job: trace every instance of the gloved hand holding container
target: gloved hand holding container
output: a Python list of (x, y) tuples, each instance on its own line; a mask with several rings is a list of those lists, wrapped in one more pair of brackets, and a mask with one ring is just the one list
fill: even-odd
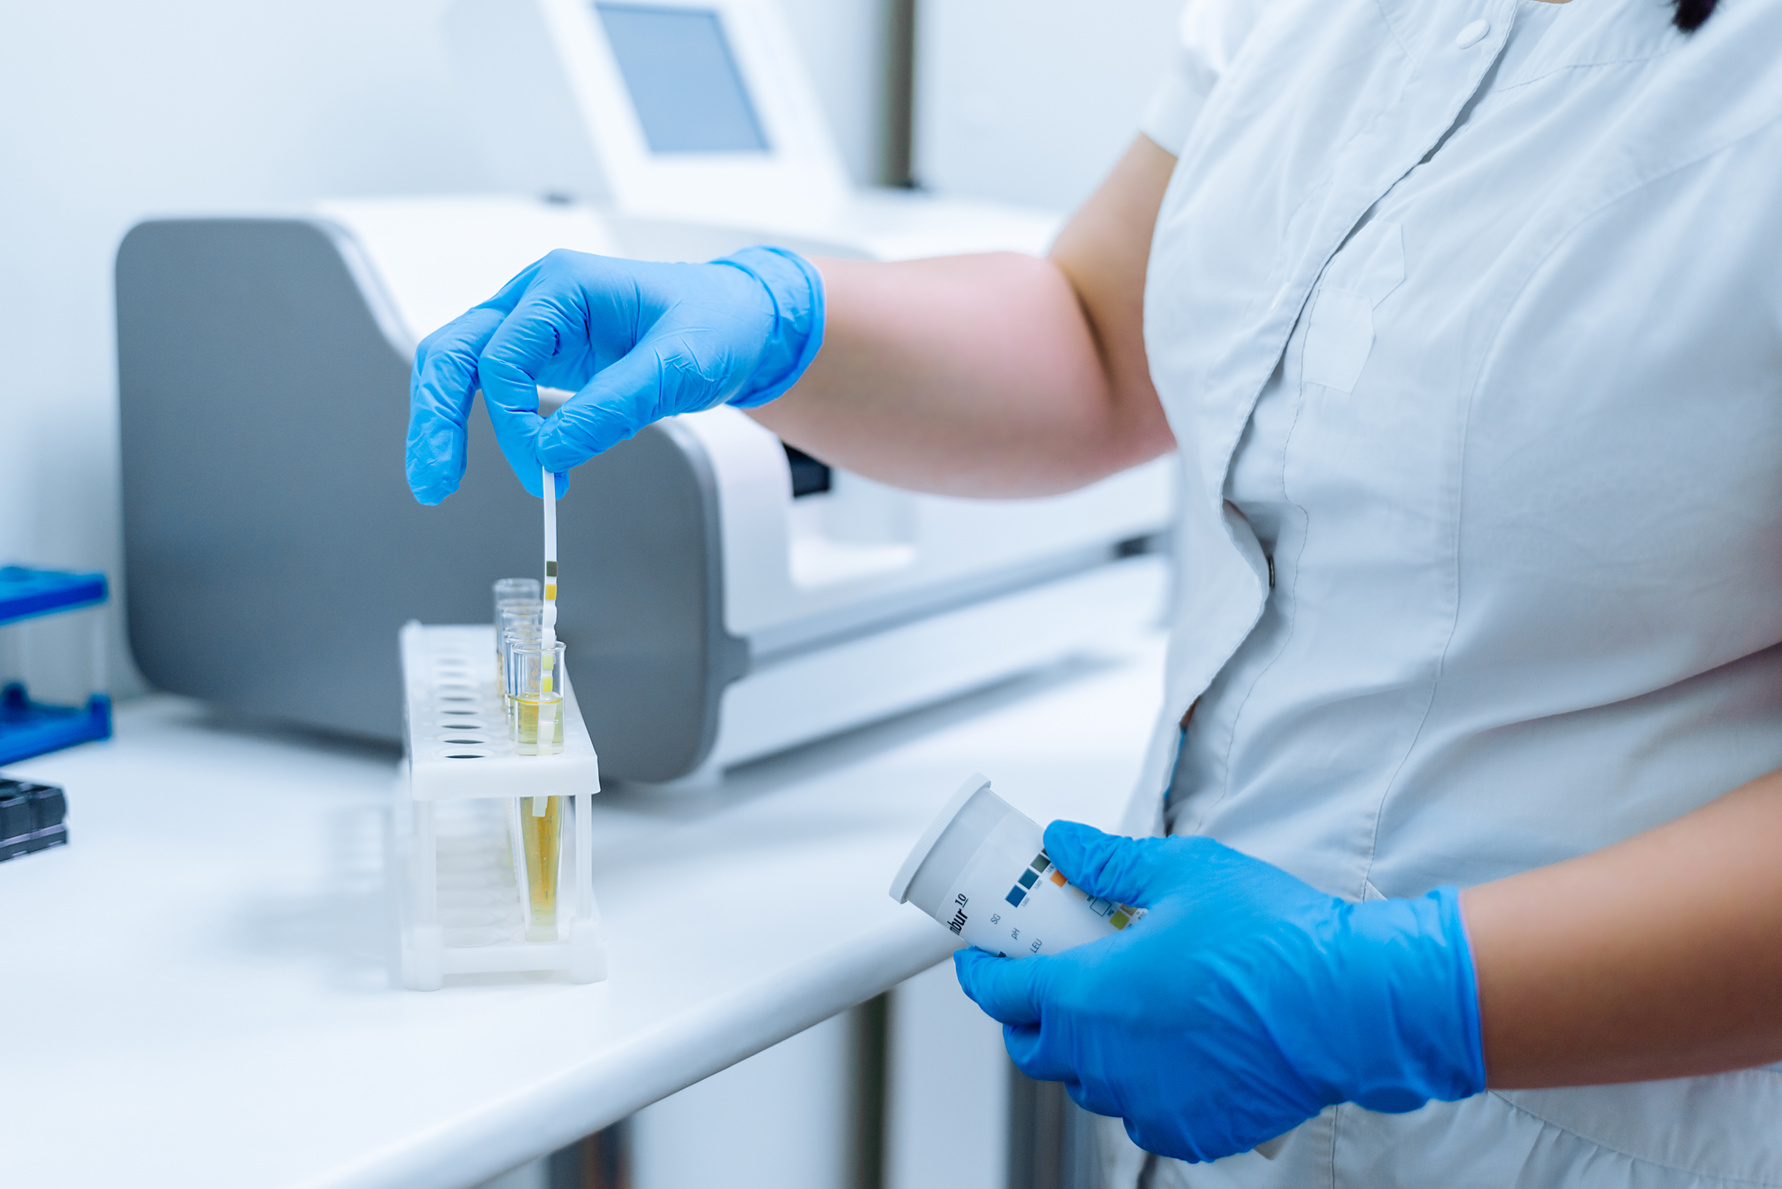
[(1070, 884), (1046, 854), (1040, 826), (995, 794), (987, 777), (973, 773), (946, 804), (901, 866), (889, 892), (894, 899), (916, 905), (971, 945), (1000, 956), (1055, 953), (1122, 931), (1140, 912), (1102, 898), (1092, 897)]

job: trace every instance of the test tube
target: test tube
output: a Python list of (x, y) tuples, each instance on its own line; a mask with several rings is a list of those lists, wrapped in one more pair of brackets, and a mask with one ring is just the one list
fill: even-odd
[(516, 648), (536, 650), (542, 647), (542, 630), (537, 623), (520, 622), (509, 626), (503, 631), (498, 651), (500, 672), (502, 676), (503, 703), (510, 739), (518, 740), (518, 708), (512, 677), (512, 653)]
[(541, 587), (538, 579), (524, 578), (506, 578), (494, 583), (493, 623), (495, 630), (496, 651), (498, 656), (502, 653), (502, 638), (509, 623), (514, 617), (538, 619), (542, 615)]
[(499, 624), (501, 604), (510, 600), (538, 600), (541, 596), (541, 588), (539, 580), (535, 578), (504, 578), (496, 581), (493, 585), (494, 622)]
[(517, 798), (510, 825), (517, 824), (518, 856), (523, 872), (526, 937), (527, 941), (552, 941), (557, 939), (557, 892), (561, 865), (563, 796), (538, 796)]
[[(526, 624), (509, 632), (505, 641), (508, 652), (507, 690), (513, 710), (515, 749), (520, 755), (551, 755), (563, 750), (564, 644), (555, 641), (546, 645), (538, 629)], [(553, 796), (521, 797), (517, 802), (517, 852), (524, 872), (527, 940), (547, 941), (556, 939), (556, 902), (562, 842), (562, 798)]]
[(507, 649), (506, 640), (509, 634), (519, 628), (541, 629), (543, 602), (536, 598), (506, 600), (497, 607), (495, 627), (499, 679), (504, 680), (507, 666)]
[(547, 755), (561, 753), (563, 741), (564, 644), (559, 642), (549, 645), (515, 637), (508, 645), (508, 693), (514, 705), (516, 751), (522, 755)]
[(496, 626), (498, 630), (504, 632), (516, 626), (524, 625), (541, 626), (543, 604), (541, 600), (534, 598), (505, 600), (498, 609)]

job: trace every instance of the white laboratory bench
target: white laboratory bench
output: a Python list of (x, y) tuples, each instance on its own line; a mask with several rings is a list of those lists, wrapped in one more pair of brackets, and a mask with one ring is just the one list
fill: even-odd
[(1003, 795), (1041, 821), (1064, 815), (1112, 827), (1134, 782), (1161, 688), (1162, 637), (1145, 637), (1028, 678), (735, 771), (719, 791), (695, 795), (620, 789), (595, 798), (595, 884), (610, 947), (610, 979), (584, 987), (541, 976), (481, 976), (429, 993), (400, 990), (392, 976), (393, 926), (384, 870), (395, 756), (331, 740), (221, 723), (196, 703), (159, 696), (121, 707), (115, 740), (12, 766), (7, 773), (66, 785), (72, 845), (0, 864), (0, 1183), (27, 1189), (259, 1187), (263, 1189), (422, 1189), (469, 1186), (568, 1143), (929, 968), (953, 948), (950, 933), (885, 893), (894, 870), (927, 821), (967, 773), (984, 770)]

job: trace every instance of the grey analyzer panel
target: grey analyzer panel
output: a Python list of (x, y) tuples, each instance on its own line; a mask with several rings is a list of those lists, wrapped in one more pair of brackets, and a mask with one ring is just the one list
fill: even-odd
[[(383, 334), (355, 275), (343, 233), (322, 219), (161, 219), (136, 226), (119, 247), (116, 281), (124, 526), (129, 637), (142, 673), (161, 689), (311, 726), (394, 741), (402, 736), (397, 634), (402, 622), (486, 622), (489, 581), (538, 569), (537, 505), (512, 478), (481, 409), (473, 416), (463, 488), (435, 509), (418, 505), (406, 487), (403, 460), (410, 362)], [(709, 461), (688, 432), (664, 422), (577, 470), (562, 504), (562, 581), (576, 596), (563, 604), (559, 631), (570, 647), (578, 694), (606, 772), (617, 779), (669, 780), (694, 770), (712, 749), (723, 688), (750, 671), (750, 646), (724, 629), (718, 510)]]

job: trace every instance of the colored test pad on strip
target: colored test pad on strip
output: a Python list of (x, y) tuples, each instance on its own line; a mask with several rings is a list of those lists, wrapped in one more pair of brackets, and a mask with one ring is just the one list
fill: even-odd
[[(558, 569), (557, 552), (556, 489), (555, 474), (545, 467), (542, 471), (544, 570), (543, 595), (541, 614), (541, 635), (546, 651), (556, 647)], [(548, 671), (541, 673), (537, 725), (540, 755), (547, 749), (546, 741), (556, 732), (558, 709), (551, 699), (553, 693), (552, 676)], [(535, 798), (534, 816), (543, 816), (545, 812), (543, 798)]]

